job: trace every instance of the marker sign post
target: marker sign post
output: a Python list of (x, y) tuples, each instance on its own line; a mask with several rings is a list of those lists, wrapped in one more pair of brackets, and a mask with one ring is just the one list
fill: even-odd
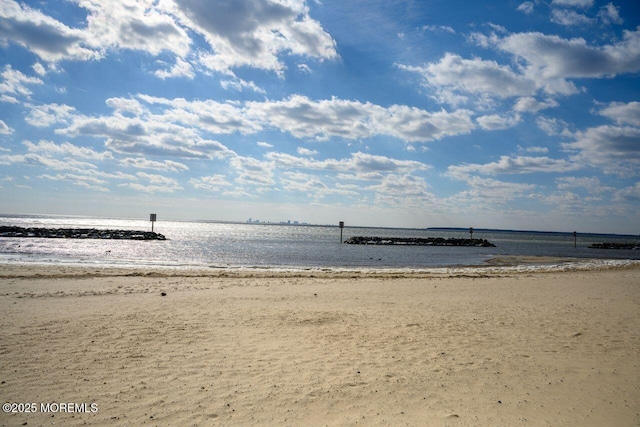
[(339, 222), (340, 234), (340, 242), (342, 243), (344, 223), (345, 222), (341, 221)]
[(157, 215), (153, 213), (151, 214), (150, 215), (150, 219), (152, 226), (152, 233), (154, 230), (154, 224), (157, 218)]

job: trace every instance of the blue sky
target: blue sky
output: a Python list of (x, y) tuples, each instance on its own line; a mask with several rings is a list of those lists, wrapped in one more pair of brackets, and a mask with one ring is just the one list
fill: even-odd
[(155, 211), (159, 219), (296, 220), (314, 223), (408, 227), (459, 226), (639, 234), (640, 227), (640, 7), (636, 1), (558, 0), (537, 1), (263, 0), (80, 0), (23, 2), (0, 0), (0, 212), (143, 217)]

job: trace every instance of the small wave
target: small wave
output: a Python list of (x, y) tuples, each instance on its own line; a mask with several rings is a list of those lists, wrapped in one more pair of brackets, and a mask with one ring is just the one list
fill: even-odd
[[(608, 270), (640, 267), (640, 260), (604, 259), (577, 260), (554, 262), (542, 258), (537, 262), (531, 259), (517, 264), (517, 259), (512, 260), (513, 265), (486, 265), (430, 267), (390, 267), (346, 266), (342, 267), (322, 266), (287, 266), (231, 265), (169, 264), (157, 262), (137, 263), (129, 260), (105, 263), (87, 260), (83, 262), (73, 261), (62, 262), (58, 259), (40, 260), (28, 260), (6, 255), (0, 258), (0, 265), (23, 266), (35, 266), (46, 269), (51, 268), (51, 274), (58, 275), (55, 267), (69, 267), (81, 270), (87, 269), (86, 275), (91, 276), (96, 269), (102, 274), (112, 275), (149, 274), (161, 276), (188, 276), (279, 277), (325, 277), (329, 276), (346, 277), (410, 277), (433, 276), (471, 276), (475, 277), (538, 273), (558, 273), (562, 272)], [(48, 276), (46, 272), (40, 275)]]
[(247, 274), (261, 272), (267, 274), (272, 273), (289, 274), (319, 275), (328, 274), (349, 275), (397, 275), (401, 276), (424, 275), (445, 275), (449, 276), (466, 275), (494, 275), (536, 273), (547, 273), (635, 268), (640, 267), (640, 260), (596, 259), (587, 261), (583, 260), (569, 261), (555, 263), (531, 263), (502, 266), (466, 266), (444, 267), (344, 267), (286, 267), (264, 266), (209, 266), (219, 271), (224, 270), (228, 272), (243, 273)]

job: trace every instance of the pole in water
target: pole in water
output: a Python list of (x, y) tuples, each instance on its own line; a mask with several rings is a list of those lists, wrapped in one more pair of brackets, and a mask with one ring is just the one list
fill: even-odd
[(342, 221), (339, 222), (340, 234), (340, 241), (342, 244), (343, 234), (344, 222)]
[(578, 247), (577, 246), (577, 232), (575, 231), (573, 232), (574, 240), (574, 248)]
[(471, 238), (472, 240), (473, 238), (473, 227), (470, 227), (469, 230)]
[(150, 215), (150, 219), (152, 227), (152, 233), (154, 230), (154, 224), (156, 220), (157, 216), (157, 215), (153, 213), (151, 214)]

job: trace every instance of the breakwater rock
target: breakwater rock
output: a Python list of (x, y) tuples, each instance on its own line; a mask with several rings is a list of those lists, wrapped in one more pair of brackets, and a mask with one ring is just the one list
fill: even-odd
[(404, 245), (427, 246), (460, 246), (483, 247), (495, 247), (495, 245), (484, 239), (444, 238), (415, 238), (393, 237), (364, 237), (356, 236), (345, 240), (344, 243), (349, 244), (374, 245)]
[(619, 249), (636, 250), (640, 250), (640, 243), (616, 243), (607, 242), (603, 243), (595, 243), (589, 246), (589, 248), (596, 249)]
[(153, 232), (128, 230), (90, 229), (58, 228), (28, 228), (13, 226), (0, 226), (0, 237), (14, 237), (37, 238), (64, 238), (87, 239), (115, 239), (138, 240), (166, 240), (165, 236), (161, 234)]

